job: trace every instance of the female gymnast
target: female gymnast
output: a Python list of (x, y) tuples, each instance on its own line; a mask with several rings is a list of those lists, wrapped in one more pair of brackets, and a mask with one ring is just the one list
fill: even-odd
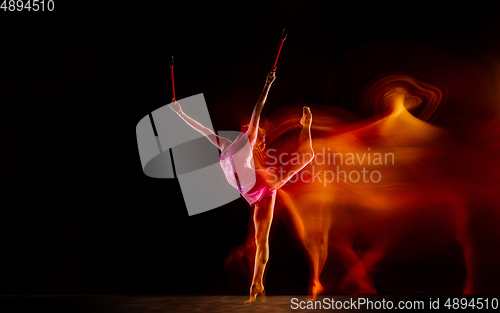
[(207, 139), (221, 150), (220, 164), (230, 184), (237, 189), (250, 205), (254, 206), (254, 219), (256, 251), (253, 278), (250, 290), (250, 298), (245, 303), (251, 303), (255, 301), (257, 295), (264, 295), (263, 277), (269, 254), (268, 238), (273, 215), (276, 196), (276, 190), (283, 186), (291, 177), (297, 173), (313, 160), (314, 156), (311, 135), (312, 114), (309, 107), (303, 106), (303, 115), (300, 121), (302, 128), (298, 141), (298, 151), (290, 160), (276, 168), (266, 168), (264, 162), (259, 162), (262, 158), (265, 141), (264, 132), (259, 126), (260, 116), (271, 86), (275, 79), (275, 68), (267, 76), (264, 88), (254, 108), (249, 124), (244, 126), (240, 135), (232, 142), (228, 139), (217, 135), (211, 130), (203, 126), (183, 112), (178, 102), (174, 99), (170, 106), (184, 121), (197, 131), (204, 135)]

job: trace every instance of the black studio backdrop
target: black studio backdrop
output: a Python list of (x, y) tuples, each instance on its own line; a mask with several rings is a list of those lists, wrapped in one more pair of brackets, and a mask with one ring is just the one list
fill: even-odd
[[(446, 7), (422, 4), (407, 6), (345, 4), (331, 1), (305, 2), (216, 2), (120, 3), (55, 1), (55, 12), (0, 12), (0, 132), (1, 240), (0, 294), (245, 294), (248, 286), (232, 286), (226, 274), (223, 261), (230, 251), (245, 240), (251, 211), (242, 198), (224, 206), (196, 216), (188, 217), (177, 181), (152, 179), (142, 173), (135, 135), (135, 125), (146, 114), (170, 102), (172, 95), (167, 57), (175, 55), (176, 94), (179, 99), (203, 92), (216, 130), (236, 130), (248, 118), (274, 60), (282, 28), (290, 31), (278, 63), (277, 78), (269, 97), (265, 115), (300, 102), (326, 104), (328, 79), (337, 59), (351, 49), (380, 40), (402, 39), (428, 43), (453, 52), (465, 49), (500, 54), (500, 24), (497, 20), (499, 10), (493, 5), (466, 7), (459, 3)], [(275, 219), (273, 230), (267, 288), (269, 294), (307, 293), (308, 268), (302, 254), (286, 231), (282, 219)], [(358, 107), (354, 104), (343, 108), (356, 112)]]

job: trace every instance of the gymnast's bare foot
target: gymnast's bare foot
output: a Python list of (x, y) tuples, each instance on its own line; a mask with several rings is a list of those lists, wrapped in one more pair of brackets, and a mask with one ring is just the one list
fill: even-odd
[(244, 303), (253, 303), (258, 295), (264, 298), (265, 300), (265, 294), (264, 287), (261, 285), (254, 284), (256, 285), (252, 285), (250, 289), (250, 298)]
[(312, 119), (312, 114), (310, 108), (306, 106), (304, 106), (303, 109), (303, 115), (300, 121), (300, 124), (304, 126), (308, 126), (311, 125)]

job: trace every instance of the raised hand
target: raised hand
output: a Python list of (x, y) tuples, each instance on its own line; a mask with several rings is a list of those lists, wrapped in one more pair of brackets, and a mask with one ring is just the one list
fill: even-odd
[(276, 77), (275, 72), (276, 74), (276, 69), (272, 69), (274, 70), (271, 70), (268, 74), (266, 78), (266, 85), (271, 85), (275, 79)]
[(171, 104), (169, 104), (170, 108), (178, 114), (179, 114), (183, 113), (182, 109), (180, 105), (175, 99), (174, 97)]

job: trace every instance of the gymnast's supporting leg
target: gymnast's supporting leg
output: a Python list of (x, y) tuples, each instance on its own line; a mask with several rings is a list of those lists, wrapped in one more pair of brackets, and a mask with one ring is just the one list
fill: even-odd
[[(275, 193), (272, 197), (265, 197), (255, 206), (254, 216), (256, 251), (252, 285), (250, 289), (250, 299), (245, 303), (251, 303), (255, 301), (256, 296), (264, 291), (263, 282), (263, 276), (269, 255), (269, 247), (268, 242), (269, 232), (272, 220), (276, 195)], [(267, 182), (270, 189), (275, 190), (282, 186), (296, 173), (312, 161), (314, 154), (312, 147), (311, 135), (310, 131), (312, 120), (312, 115), (308, 107), (303, 107), (303, 116), (300, 122), (303, 126), (299, 139), (299, 150), (300, 154), (295, 157), (284, 164), (277, 169), (272, 170), (286, 173), (284, 178), (273, 175), (276, 179), (268, 180)]]
[(250, 299), (245, 302), (247, 303), (251, 303), (255, 301), (256, 296), (260, 294), (265, 295), (264, 291), (263, 280), (264, 271), (269, 257), (269, 245), (268, 238), (273, 216), (276, 194), (272, 195), (272, 196), (263, 198), (259, 203), (255, 205), (254, 212), (255, 241), (256, 247), (253, 278), (250, 290)]

